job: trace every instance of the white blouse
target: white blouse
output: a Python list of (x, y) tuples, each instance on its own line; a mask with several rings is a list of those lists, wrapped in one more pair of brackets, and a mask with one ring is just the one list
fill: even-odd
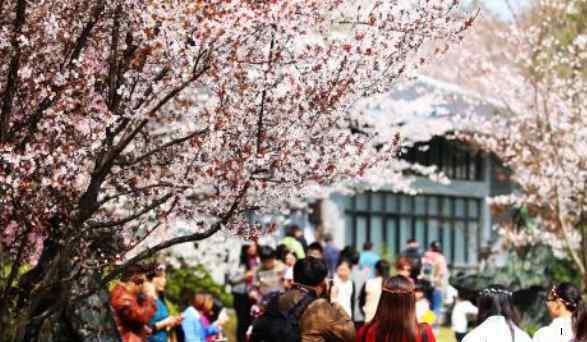
[[(491, 316), (465, 336), (462, 342), (507, 342), (514, 341), (512, 338), (509, 324), (503, 316)], [(532, 340), (528, 334), (515, 325), (513, 327), (514, 330), (515, 342), (532, 342)]]
[(574, 337), (572, 326), (572, 317), (561, 317), (553, 320), (551, 324), (540, 329), (536, 332), (533, 338), (533, 342), (566, 342), (573, 341)]

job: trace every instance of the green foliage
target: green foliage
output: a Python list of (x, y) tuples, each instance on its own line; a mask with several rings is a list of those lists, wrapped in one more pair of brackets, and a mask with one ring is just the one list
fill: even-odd
[(216, 283), (212, 278), (210, 274), (201, 264), (193, 267), (183, 265), (179, 268), (170, 268), (166, 270), (167, 277), (166, 294), (166, 298), (171, 306), (170, 309), (175, 310), (182, 310), (189, 305), (193, 297), (194, 293), (206, 292), (211, 294), (222, 302), (225, 307), (232, 307), (232, 298), (230, 294), (226, 292), (224, 286)]
[[(553, 284), (557, 284), (563, 282), (570, 282), (579, 285), (581, 280), (574, 263), (567, 259), (561, 259), (556, 257), (549, 246), (545, 245), (532, 245), (508, 251), (506, 264), (502, 267), (489, 267), (483, 271), (483, 275), (486, 279), (490, 279), (494, 283), (504, 284), (515, 290), (529, 288), (533, 286), (538, 286), (547, 288)], [(548, 323), (549, 319), (545, 305), (545, 292), (536, 300), (532, 301), (523, 307), (518, 307), (521, 309), (522, 319), (521, 326), (530, 333), (534, 332), (541, 326)]]

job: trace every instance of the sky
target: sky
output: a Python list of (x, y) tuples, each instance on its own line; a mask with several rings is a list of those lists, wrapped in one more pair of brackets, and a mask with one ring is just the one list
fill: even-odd
[[(481, 0), (480, 2), (490, 10), (501, 18), (507, 20), (511, 20), (512, 18), (511, 13), (507, 5), (506, 0)], [(525, 6), (532, 2), (530, 0), (509, 0), (512, 6), (516, 12), (523, 8)], [(466, 0), (469, 2), (473, 2), (473, 0)]]

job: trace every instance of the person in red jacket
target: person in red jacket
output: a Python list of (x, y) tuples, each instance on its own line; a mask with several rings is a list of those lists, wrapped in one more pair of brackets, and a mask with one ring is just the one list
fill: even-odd
[(400, 275), (388, 278), (383, 281), (382, 292), (375, 316), (371, 322), (360, 329), (357, 336), (357, 342), (435, 342), (435, 338), (430, 326), (426, 324), (417, 324), (415, 305), (415, 286), (412, 280), (406, 277)]
[(114, 311), (114, 316), (118, 330), (123, 342), (143, 342), (147, 341), (147, 337), (150, 333), (148, 323), (156, 311), (155, 299), (147, 295), (143, 291), (143, 285), (145, 281), (145, 275), (146, 271), (144, 267), (139, 265), (134, 265), (129, 267), (122, 277), (120, 282), (111, 290), (111, 304)]

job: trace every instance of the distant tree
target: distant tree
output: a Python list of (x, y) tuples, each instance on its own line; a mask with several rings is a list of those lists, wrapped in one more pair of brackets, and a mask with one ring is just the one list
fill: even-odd
[[(497, 107), (496, 114), (490, 117), (469, 116), (470, 121), (460, 135), (498, 156), (511, 170), (513, 179), (520, 191), (511, 196), (493, 198), (495, 208), (528, 208), (530, 215), (537, 219), (539, 230), (517, 230), (507, 226), (503, 233), (515, 244), (546, 242), (564, 251), (576, 265), (587, 289), (587, 96), (587, 81), (585, 72), (587, 64), (587, 35), (584, 18), (576, 13), (585, 12), (587, 2), (583, 0), (539, 0), (527, 15), (515, 15), (512, 23), (501, 23), (491, 18), (479, 22), (464, 42), (454, 62), (461, 69), (451, 76), (475, 89)], [(448, 75), (451, 71), (438, 71)]]

